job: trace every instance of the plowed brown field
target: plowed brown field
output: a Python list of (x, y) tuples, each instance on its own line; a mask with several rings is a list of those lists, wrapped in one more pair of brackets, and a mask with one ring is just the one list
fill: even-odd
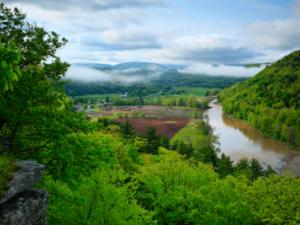
[(171, 138), (181, 129), (188, 123), (189, 119), (187, 118), (165, 118), (161, 119), (147, 118), (119, 118), (115, 120), (122, 123), (129, 119), (129, 122), (135, 129), (137, 133), (141, 135), (145, 134), (148, 127), (155, 127), (158, 134), (166, 137)]

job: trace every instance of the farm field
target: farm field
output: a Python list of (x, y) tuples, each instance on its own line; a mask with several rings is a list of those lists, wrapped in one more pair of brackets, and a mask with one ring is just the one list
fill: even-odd
[(149, 118), (119, 118), (115, 121), (123, 123), (127, 121), (134, 127), (137, 134), (142, 135), (146, 134), (147, 128), (150, 127), (155, 127), (156, 129), (157, 134), (161, 135), (159, 136), (164, 136), (170, 139), (180, 130), (185, 127), (188, 122), (189, 122), (189, 118), (165, 118), (161, 119)]
[(141, 135), (145, 134), (148, 127), (155, 127), (158, 135), (164, 136), (170, 139), (179, 131), (183, 128), (194, 118), (199, 117), (202, 113), (200, 110), (192, 108), (184, 107), (172, 107), (158, 106), (149, 105), (145, 106), (121, 106), (101, 107), (97, 112), (93, 112), (87, 113), (87, 116), (93, 120), (96, 120), (100, 118), (109, 118), (121, 123), (128, 121), (134, 127), (137, 134)]
[(163, 118), (167, 117), (174, 118), (191, 118), (198, 117), (201, 113), (201, 111), (197, 109), (185, 107), (169, 107), (161, 106), (148, 105), (144, 106), (118, 106), (102, 107), (94, 112), (89, 112), (85, 114), (90, 118), (95, 119), (103, 117), (116, 118), (133, 118), (131, 117), (138, 118)]

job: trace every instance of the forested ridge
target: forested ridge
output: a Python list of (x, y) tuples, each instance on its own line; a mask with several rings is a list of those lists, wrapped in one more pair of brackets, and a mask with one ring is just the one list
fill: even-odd
[(39, 186), (49, 192), (48, 225), (87, 225), (184, 224), (219, 224), (236, 225), (247, 224), (300, 224), (300, 180), (290, 175), (279, 176), (270, 169), (263, 169), (256, 160), (242, 160), (235, 165), (225, 154), (218, 158), (218, 150), (215, 146), (216, 139), (204, 119), (200, 119), (193, 129), (200, 141), (194, 144), (184, 139), (171, 142), (157, 135), (155, 129), (149, 128), (145, 136), (138, 136), (129, 123), (120, 124), (107, 119), (95, 121), (88, 120), (85, 115), (74, 111), (72, 99), (65, 94), (62, 79), (69, 65), (57, 56), (56, 51), (65, 45), (67, 41), (54, 32), (47, 32), (42, 27), (26, 22), (26, 16), (18, 9), (10, 9), (0, 4), (0, 140), (0, 192), (5, 188), (5, 179), (14, 168), (11, 163), (18, 159), (34, 159), (46, 166), (46, 171)]
[(246, 80), (244, 79), (246, 78), (218, 76), (201, 75), (183, 74), (176, 72), (170, 72), (162, 74), (159, 78), (146, 82), (137, 82), (128, 84), (120, 82), (95, 82), (71, 81), (65, 83), (65, 89), (69, 96), (77, 96), (97, 94), (104, 94), (121, 93), (128, 92), (132, 96), (137, 96), (141, 97), (153, 94), (176, 94), (177, 90), (173, 87), (192, 87), (215, 88), (222, 89), (230, 86), (238, 82)]
[(300, 145), (300, 51), (295, 51), (270, 66), (268, 66), (254, 77), (225, 90), (219, 96), (225, 112), (233, 115), (238, 118), (245, 120), (258, 129), (264, 134), (279, 140), (287, 142), (299, 149)]

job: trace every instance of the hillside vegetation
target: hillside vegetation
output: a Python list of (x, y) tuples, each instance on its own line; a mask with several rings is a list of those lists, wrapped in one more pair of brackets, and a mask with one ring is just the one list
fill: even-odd
[(12, 178), (12, 174), (16, 168), (16, 167), (13, 162), (6, 158), (0, 155), (0, 175), (1, 173), (0, 180), (0, 200), (2, 196), (6, 189), (7, 182)]
[(258, 129), (264, 134), (279, 140), (287, 142), (299, 149), (300, 147), (300, 51), (295, 51), (278, 61), (272, 65), (267, 67), (254, 77), (225, 90), (219, 95), (221, 101), (225, 112), (231, 114), (236, 117), (245, 120)]
[[(175, 71), (170, 72), (165, 72), (160, 76), (154, 79), (148, 81), (142, 77), (142, 81), (130, 83), (118, 82), (118, 80), (111, 82), (102, 82), (98, 81), (90, 82), (86, 82), (71, 80), (65, 84), (65, 89), (68, 95), (73, 96), (78, 96), (98, 94), (106, 94), (123, 93), (128, 92), (129, 95), (133, 97), (139, 97), (157, 94), (165, 95), (176, 94), (184, 94), (190, 92), (186, 88), (194, 88), (219, 89), (223, 89), (246, 79), (244, 78), (219, 76), (197, 75), (179, 73)], [(127, 80), (131, 77), (128, 74)], [(183, 89), (179, 87), (186, 87)]]

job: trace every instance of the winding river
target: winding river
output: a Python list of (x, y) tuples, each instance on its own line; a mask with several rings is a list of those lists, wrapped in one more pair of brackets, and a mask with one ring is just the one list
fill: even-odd
[(271, 165), (273, 169), (280, 173), (286, 170), (299, 177), (300, 177), (300, 153), (293, 150), (287, 145), (272, 139), (263, 137), (262, 134), (241, 120), (235, 119), (223, 113), (222, 106), (215, 101), (211, 101), (210, 106), (211, 108), (207, 110), (208, 122), (213, 129), (216, 136), (218, 136), (219, 146), (221, 153), (224, 153), (229, 156), (235, 162), (243, 158), (247, 158), (249, 159), (254, 158), (260, 161), (263, 166)]

